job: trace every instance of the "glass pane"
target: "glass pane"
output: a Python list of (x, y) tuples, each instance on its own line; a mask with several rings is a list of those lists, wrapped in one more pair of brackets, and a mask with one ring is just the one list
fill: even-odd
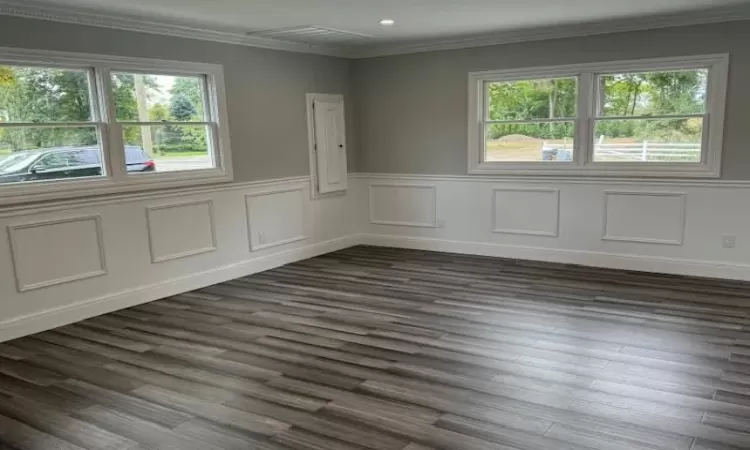
[(603, 75), (599, 77), (600, 100), (600, 116), (633, 116), (656, 115), (700, 114), (705, 112), (705, 107), (708, 73), (707, 69), (681, 71), (629, 73)]
[(565, 78), (563, 79), (548, 79), (487, 83), (486, 87), (489, 103), (487, 108), (489, 120), (525, 120), (559, 118), (574, 118), (576, 114), (577, 83), (575, 78)]
[(595, 129), (595, 140), (594, 161), (601, 162), (678, 162), (699, 163), (701, 159), (701, 153), (703, 122), (703, 118), (683, 119), (632, 119), (597, 121)]
[(204, 91), (204, 77), (155, 75), (113, 72), (111, 76), (113, 93), (115, 101), (116, 117), (118, 121), (158, 122), (163, 120), (186, 122), (194, 121), (205, 122)]
[(126, 157), (127, 169), (128, 173), (153, 172), (163, 172), (208, 169), (215, 167), (210, 148), (210, 128), (203, 125), (192, 125), (170, 124), (168, 125), (149, 126), (131, 125), (123, 126), (123, 133), (126, 146)]
[(0, 122), (35, 123), (90, 121), (92, 117), (91, 112), (89, 84), (86, 71), (77, 70), (8, 66), (0, 65)]
[(101, 151), (96, 127), (65, 127), (47, 128), (25, 127), (0, 127), (0, 184), (7, 183), (61, 179), (98, 176), (102, 176)]
[(574, 144), (574, 121), (561, 122), (518, 124), (496, 124), (488, 125), (486, 131), (486, 144), (485, 161), (508, 162), (566, 161), (572, 161)]

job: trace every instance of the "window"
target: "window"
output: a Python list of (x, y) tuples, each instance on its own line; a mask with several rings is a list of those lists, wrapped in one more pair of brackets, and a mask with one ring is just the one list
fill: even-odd
[(94, 174), (88, 174), (83, 171), (67, 171), (69, 152), (64, 149), (91, 147), (94, 154), (102, 151), (102, 127), (94, 119), (90, 86), (90, 72), (84, 70), (11, 65), (0, 65), (0, 157), (7, 158), (7, 163), (0, 162), (0, 184), (91, 176), (104, 176), (101, 170)]
[(603, 74), (597, 75), (598, 95), (594, 131), (595, 142), (593, 160), (597, 162), (675, 162), (700, 163), (703, 128), (706, 111), (706, 96), (708, 69), (689, 69), (680, 71), (639, 72)]
[[(158, 172), (207, 169), (214, 167), (211, 148), (212, 134), (210, 119), (206, 114), (205, 79), (199, 76), (178, 76), (115, 72), (111, 74), (111, 84), (115, 93), (115, 103), (116, 119), (121, 126), (123, 140), (127, 148), (141, 148), (149, 155), (156, 156), (159, 160), (154, 169)], [(148, 172), (128, 170), (128, 174), (136, 175)]]
[(141, 189), (189, 185), (231, 180), (231, 164), (221, 66), (211, 64), (174, 62), (61, 53), (0, 49), (0, 204), (83, 195), (123, 192)]
[(719, 177), (728, 59), (726, 55), (697, 57), (648, 60), (474, 73), (470, 74), (469, 153), (469, 172), (473, 174), (556, 174), (585, 175)]
[(485, 161), (527, 162), (557, 160), (562, 161), (570, 161), (572, 156), (576, 115), (577, 79), (573, 77), (552, 79), (537, 79), (517, 81), (491, 82), (486, 84), (488, 104), (485, 125)]

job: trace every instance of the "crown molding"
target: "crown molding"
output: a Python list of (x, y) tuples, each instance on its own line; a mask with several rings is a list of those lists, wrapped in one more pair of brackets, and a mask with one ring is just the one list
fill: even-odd
[(534, 41), (682, 26), (744, 20), (750, 20), (750, 5), (746, 4), (722, 8), (698, 10), (681, 13), (654, 15), (641, 17), (511, 30), (467, 37), (381, 45), (374, 45), (357, 48), (340, 45), (310, 45), (257, 36), (247, 32), (215, 29), (173, 22), (160, 21), (122, 14), (104, 13), (82, 8), (61, 7), (31, 0), (0, 0), (0, 15), (138, 32), (293, 52), (306, 53), (355, 59), (468, 48)]
[(750, 20), (750, 5), (744, 4), (723, 8), (696, 10), (688, 12), (656, 15), (623, 19), (614, 19), (592, 22), (520, 29), (455, 39), (436, 40), (379, 46), (372, 46), (355, 53), (349, 53), (349, 57), (359, 59), (406, 54), (489, 46), (534, 41), (607, 34), (682, 26), (716, 23), (744, 20)]
[(343, 47), (302, 44), (257, 36), (243, 32), (213, 29), (171, 22), (158, 21), (121, 14), (107, 14), (87, 9), (55, 6), (27, 0), (0, 0), (0, 15), (59, 22), (73, 24), (154, 34), (255, 47), (268, 49), (342, 57), (349, 56)]

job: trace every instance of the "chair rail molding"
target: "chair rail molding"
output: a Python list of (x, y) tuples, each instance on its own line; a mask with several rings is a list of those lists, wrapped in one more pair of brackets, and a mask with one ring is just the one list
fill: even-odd
[[(0, 296), (3, 300), (0, 328), (0, 341), (56, 327), (90, 317), (256, 273), (270, 268), (355, 245), (370, 244), (541, 261), (551, 261), (609, 268), (744, 280), (750, 281), (750, 209), (737, 207), (746, 203), (749, 183), (681, 180), (587, 179), (386, 174), (349, 174), (350, 189), (345, 195), (313, 200), (309, 194), (309, 176), (208, 186), (180, 191), (159, 191), (67, 202), (13, 207), (0, 213), (0, 228), (7, 228), (8, 239), (0, 241), (0, 276), (17, 282), (0, 283)], [(186, 218), (196, 218), (197, 240), (186, 239), (186, 232), (154, 249), (149, 237), (158, 239)], [(518, 208), (529, 207), (532, 213), (498, 221), (489, 202), (496, 195)], [(257, 228), (268, 231), (268, 248), (250, 251), (248, 239)], [(188, 250), (208, 250), (200, 256), (153, 264), (151, 257), (172, 256)], [(559, 229), (556, 237), (534, 234), (493, 233), (493, 229), (549, 232)], [(722, 235), (736, 235), (737, 249), (722, 248)], [(644, 207), (648, 217), (642, 223), (628, 219), (628, 214), (641, 214)], [(678, 242), (682, 245), (635, 241), (643, 238)], [(40, 252), (39, 248), (60, 246), (58, 253)], [(625, 241), (602, 240), (605, 235), (629, 238)], [(149, 208), (158, 221), (148, 225)]]

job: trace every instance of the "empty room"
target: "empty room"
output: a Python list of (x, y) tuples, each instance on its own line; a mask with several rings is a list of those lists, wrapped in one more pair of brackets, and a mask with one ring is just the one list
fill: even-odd
[(750, 450), (750, 86), (750, 2), (730, 0), (463, 0), (0, 0), (0, 450)]

